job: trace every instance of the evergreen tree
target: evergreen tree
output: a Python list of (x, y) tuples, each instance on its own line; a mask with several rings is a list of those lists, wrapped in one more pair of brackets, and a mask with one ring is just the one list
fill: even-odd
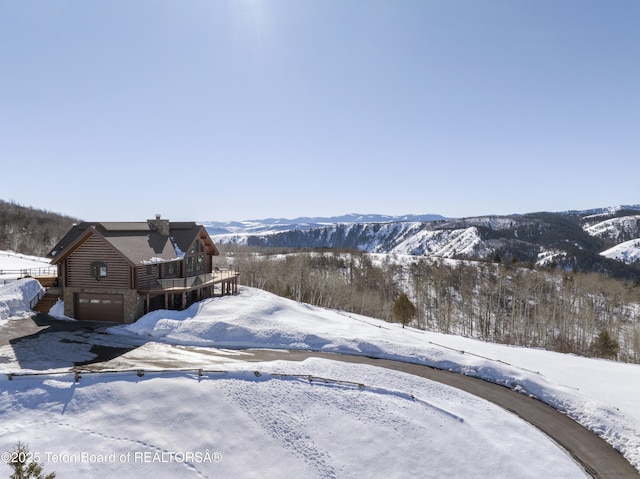
[(619, 343), (611, 338), (607, 330), (602, 330), (591, 345), (591, 353), (595, 356), (608, 359), (614, 359), (617, 357), (619, 350)]
[(8, 464), (14, 471), (8, 479), (55, 479), (55, 473), (44, 475), (43, 466), (35, 460), (37, 456), (28, 450), (28, 445), (18, 442), (17, 446), (13, 450)]
[(396, 321), (401, 323), (404, 328), (416, 314), (417, 310), (414, 304), (410, 301), (408, 297), (405, 293), (401, 293), (399, 297), (394, 301), (392, 308), (392, 314), (395, 320)]

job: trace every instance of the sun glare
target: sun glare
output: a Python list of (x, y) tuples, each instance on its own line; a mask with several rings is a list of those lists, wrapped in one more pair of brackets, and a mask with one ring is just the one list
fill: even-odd
[(260, 0), (239, 0), (234, 3), (234, 7), (232, 12), (233, 18), (234, 35), (239, 35), (241, 43), (253, 47), (261, 59), (263, 58), (264, 52), (265, 31), (266, 25), (265, 2)]

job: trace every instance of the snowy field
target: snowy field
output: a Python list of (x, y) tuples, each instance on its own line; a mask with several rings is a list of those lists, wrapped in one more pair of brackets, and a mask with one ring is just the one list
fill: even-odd
[[(150, 373), (86, 374), (76, 383), (72, 374), (54, 374), (32, 377), (0, 378), (0, 451), (9, 451), (18, 440), (29, 443), (49, 471), (56, 471), (59, 477), (91, 477), (98, 468), (102, 477), (281, 477), (284, 471), (294, 477), (415, 477), (417, 470), (420, 477), (587, 477), (566, 454), (534, 428), (500, 408), (455, 389), (423, 379), (370, 366), (344, 364), (322, 359), (291, 362), (246, 363), (239, 359), (204, 363), (181, 345), (223, 348), (258, 347), (345, 352), (411, 361), (483, 377), (537, 397), (572, 416), (614, 445), (638, 468), (640, 464), (640, 413), (636, 405), (640, 390), (639, 366), (486, 343), (464, 338), (420, 331), (373, 319), (301, 304), (255, 289), (241, 287), (239, 295), (205, 300), (184, 311), (155, 311), (132, 325), (111, 327), (113, 342), (147, 341), (134, 352), (140, 362), (168, 352), (177, 362), (184, 353), (185, 362), (225, 373)], [(9, 319), (0, 320), (0, 335), (4, 324), (23, 321), (33, 282), (28, 280), (19, 287), (0, 286), (0, 302), (11, 296)], [(8, 345), (0, 353), (0, 372), (21, 371)], [(338, 380), (325, 383), (281, 374), (313, 375)], [(9, 467), (0, 462), (0, 476), (9, 473)], [(20, 307), (20, 290), (25, 297)]]
[(0, 251), (0, 286), (8, 281), (13, 280), (21, 276), (20, 272), (26, 270), (39, 270), (46, 272), (52, 271), (55, 275), (56, 267), (51, 267), (49, 259), (45, 258), (20, 254), (10, 251)]
[[(369, 477), (405, 478), (409, 477), (528, 478), (583, 478), (588, 476), (563, 452), (531, 425), (489, 403), (438, 383), (376, 368), (315, 359), (299, 363), (238, 364), (225, 373), (146, 375), (141, 378), (134, 373), (90, 375), (75, 383), (72, 375), (0, 380), (0, 449), (7, 450), (19, 440), (28, 442), (32, 451), (39, 453), (47, 471), (56, 471), (59, 477), (95, 477), (98, 470), (101, 477), (245, 478), (252, 477), (358, 478)], [(312, 374), (362, 381), (370, 387), (278, 376), (277, 372)], [(0, 465), (0, 473), (9, 474), (9, 467)], [(270, 370), (256, 377), (255, 369)]]

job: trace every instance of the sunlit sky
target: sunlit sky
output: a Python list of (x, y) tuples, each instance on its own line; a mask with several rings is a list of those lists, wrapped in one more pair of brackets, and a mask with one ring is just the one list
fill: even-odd
[(640, 203), (640, 0), (559, 0), (64, 0), (0, 1), (0, 199), (90, 220), (143, 220), (159, 213), (172, 220), (238, 220), (271, 217), (326, 216), (353, 212), (389, 214), (436, 213), (451, 217), (567, 210)]

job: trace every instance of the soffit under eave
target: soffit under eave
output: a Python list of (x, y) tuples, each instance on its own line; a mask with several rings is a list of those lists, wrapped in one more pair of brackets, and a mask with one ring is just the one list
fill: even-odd
[(202, 227), (199, 233), (198, 237), (204, 241), (205, 245), (214, 256), (219, 256), (220, 254), (219, 250), (218, 250), (210, 236), (204, 227)]

